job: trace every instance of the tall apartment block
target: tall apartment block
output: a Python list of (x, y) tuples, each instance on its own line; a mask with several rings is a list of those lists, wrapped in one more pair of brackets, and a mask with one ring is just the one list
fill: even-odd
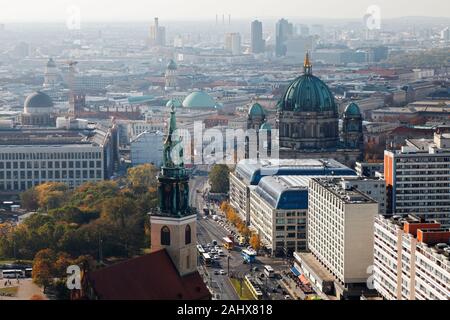
[(443, 228), (439, 223), (425, 220), (416, 216), (409, 215), (382, 216), (376, 216), (374, 230), (374, 284), (375, 288), (383, 298), (390, 300), (450, 300), (450, 229)]
[(450, 227), (450, 127), (439, 127), (434, 134), (434, 139), (414, 139), (406, 140), (406, 145), (397, 151), (385, 151), (384, 170), (387, 192), (387, 213), (394, 214), (416, 214), (427, 219), (437, 220), (445, 227)]
[(375, 216), (378, 215), (378, 203), (374, 200), (341, 179), (313, 178), (310, 182), (308, 196), (308, 235), (307, 242), (310, 253), (295, 253), (296, 268), (308, 278), (315, 289), (323, 293), (335, 295), (339, 298), (359, 297), (363, 291), (368, 290), (367, 282), (370, 275), (368, 271), (373, 262), (373, 229)]

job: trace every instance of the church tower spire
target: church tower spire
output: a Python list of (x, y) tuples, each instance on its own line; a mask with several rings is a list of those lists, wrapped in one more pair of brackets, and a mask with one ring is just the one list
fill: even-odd
[(151, 235), (151, 250), (156, 251), (166, 249), (181, 276), (195, 272), (196, 268), (196, 212), (189, 205), (189, 177), (184, 167), (182, 142), (176, 131), (176, 122), (175, 107), (172, 103), (170, 110), (170, 116), (168, 122), (168, 127), (167, 136), (164, 142), (163, 164), (158, 179), (158, 195), (159, 205), (154, 211), (150, 213)]

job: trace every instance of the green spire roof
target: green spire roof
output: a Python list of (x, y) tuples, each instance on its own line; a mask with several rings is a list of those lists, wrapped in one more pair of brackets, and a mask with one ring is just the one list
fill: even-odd
[[(176, 124), (175, 107), (172, 103), (171, 109), (170, 116), (168, 123), (168, 132), (167, 137), (164, 143), (164, 149), (163, 166), (167, 168), (173, 168), (177, 167), (181, 168), (184, 167), (183, 158), (183, 148), (177, 146), (181, 141), (175, 133), (176, 129)], [(177, 155), (176, 150), (180, 150)]]
[(264, 108), (258, 103), (254, 103), (250, 109), (249, 110), (249, 115), (252, 116), (264, 116), (265, 114)]
[(349, 116), (361, 116), (360, 108), (359, 107), (356, 103), (352, 102), (345, 108), (344, 115)]

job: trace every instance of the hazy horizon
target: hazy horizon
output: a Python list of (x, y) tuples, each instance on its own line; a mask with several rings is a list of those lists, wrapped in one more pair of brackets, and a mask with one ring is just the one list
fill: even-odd
[(151, 21), (156, 15), (163, 21), (215, 20), (217, 13), (220, 23), (224, 14), (227, 23), (229, 14), (232, 19), (273, 19), (281, 17), (292, 18), (319, 19), (362, 19), (370, 5), (378, 5), (381, 11), (381, 17), (386, 19), (404, 17), (429, 17), (450, 18), (450, 2), (442, 0), (428, 0), (425, 7), (423, 1), (393, 0), (348, 0), (344, 1), (328, 0), (317, 1), (293, 0), (237, 0), (219, 1), (197, 0), (190, 1), (180, 0), (151, 1), (139, 0), (129, 0), (125, 3), (116, 1), (100, 0), (93, 1), (85, 0), (41, 0), (37, 1), (21, 0), (0, 0), (0, 23), (29, 22), (56, 22), (65, 21), (69, 16), (72, 5), (79, 8), (81, 21), (88, 22), (134, 22)]

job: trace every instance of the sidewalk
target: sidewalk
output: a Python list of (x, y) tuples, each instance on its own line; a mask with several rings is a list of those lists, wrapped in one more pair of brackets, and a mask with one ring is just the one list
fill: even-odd
[[(11, 279), (12, 285), (8, 287), (18, 287), (17, 295), (13, 297), (6, 297), (0, 296), (0, 300), (30, 300), (34, 296), (39, 297), (43, 300), (48, 300), (44, 293), (42, 289), (32, 282), (32, 279), (20, 279), (20, 283), (18, 285), (16, 279)], [(0, 288), (8, 288), (4, 286), (4, 279), (0, 281)]]
[(307, 297), (305, 293), (299, 288), (297, 288), (295, 282), (283, 276), (281, 281), (283, 285), (287, 290), (291, 296), (292, 296), (296, 299), (305, 300)]

